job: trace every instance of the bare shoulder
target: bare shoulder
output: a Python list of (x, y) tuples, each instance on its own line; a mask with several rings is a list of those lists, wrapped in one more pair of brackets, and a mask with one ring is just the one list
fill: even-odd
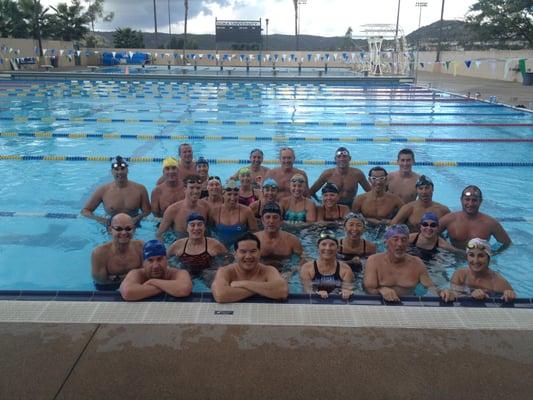
[(259, 264), (261, 268), (267, 277), (281, 277), (281, 276), (278, 270), (274, 266), (262, 264)]
[(131, 242), (134, 249), (138, 251), (142, 251), (144, 245), (144, 241), (140, 240), (132, 240)]
[(451, 283), (460, 284), (462, 284), (465, 280), (465, 279), (467, 272), (467, 268), (459, 268), (461, 269), (457, 269), (453, 274), (451, 279)]
[(112, 243), (108, 242), (98, 246), (94, 248), (92, 253), (93, 257), (103, 257), (108, 255), (111, 251), (112, 247)]
[(360, 178), (362, 177), (365, 178), (365, 176), (363, 172), (359, 169), (358, 168), (350, 167), (350, 173), (354, 176)]

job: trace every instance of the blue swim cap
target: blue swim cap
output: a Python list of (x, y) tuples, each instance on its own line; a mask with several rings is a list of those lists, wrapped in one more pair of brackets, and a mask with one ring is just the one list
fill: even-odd
[(403, 224), (396, 224), (387, 228), (387, 229), (384, 235), (384, 239), (387, 240), (394, 236), (400, 235), (409, 236), (410, 232), (407, 226)]
[(428, 220), (430, 221), (434, 221), (435, 223), (439, 224), (439, 220), (437, 215), (433, 212), (427, 212), (423, 214), (420, 220), (420, 224), (421, 223)]
[(262, 186), (265, 187), (272, 187), (279, 188), (279, 187), (275, 180), (271, 178), (269, 178), (264, 181)]
[(164, 244), (162, 243), (158, 240), (150, 240), (145, 243), (143, 249), (143, 260), (147, 260), (151, 257), (162, 256), (166, 256), (166, 250)]
[(196, 220), (201, 221), (205, 223), (205, 217), (200, 214), (196, 212), (193, 212), (189, 214), (187, 218), (187, 225), (191, 222)]

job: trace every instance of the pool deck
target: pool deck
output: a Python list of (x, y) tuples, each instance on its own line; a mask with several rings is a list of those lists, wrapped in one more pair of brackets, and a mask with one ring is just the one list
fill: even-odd
[(496, 96), (496, 101), (502, 103), (513, 106), (522, 105), (528, 109), (533, 111), (533, 86), (524, 86), (520, 83), (515, 82), (494, 80), (461, 76), (455, 76), (447, 74), (422, 72), (418, 72), (417, 82), (418, 85), (467, 96), (469, 95), (475, 99), (477, 93), (479, 93), (478, 99), (489, 101), (491, 96)]

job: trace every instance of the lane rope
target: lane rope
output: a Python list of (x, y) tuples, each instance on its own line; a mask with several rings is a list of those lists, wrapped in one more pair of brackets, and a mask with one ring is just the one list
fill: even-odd
[[(110, 162), (115, 157), (101, 156), (77, 156), (43, 155), (38, 156), (30, 155), (5, 155), (0, 155), (0, 161), (60, 161), (75, 162), (83, 161)], [(433, 162), (416, 162), (412, 165), (419, 166), (446, 167), (533, 167), (533, 162), (500, 162), (454, 161), (435, 161)], [(356, 166), (398, 166), (397, 161), (379, 160), (376, 161), (352, 160), (349, 165)], [(321, 166), (336, 165), (335, 161), (331, 160), (325, 160), (312, 159), (308, 160), (296, 160), (293, 164), (300, 165), (316, 165)], [(136, 163), (162, 163), (163, 157), (124, 157), (125, 161)], [(208, 159), (209, 164), (241, 164), (248, 165), (250, 161), (246, 159)], [(273, 165), (279, 165), (279, 160), (264, 160), (262, 164)]]
[[(0, 211), (0, 217), (33, 217), (53, 219), (72, 219), (85, 218), (79, 214), (73, 213), (49, 212), (29, 212), (25, 211), (21, 212), (17, 211)], [(496, 218), (498, 221), (505, 222), (525, 222), (529, 223), (533, 222), (533, 216), (505, 216)], [(160, 219), (153, 216), (152, 214), (147, 217), (143, 220), (154, 221), (158, 222)]]
[(47, 123), (63, 122), (76, 123), (91, 123), (106, 124), (119, 123), (134, 124), (147, 123), (159, 125), (170, 125), (174, 124), (179, 125), (237, 125), (241, 126), (250, 125), (295, 126), (343, 127), (349, 127), (372, 126), (378, 127), (401, 126), (405, 127), (414, 126), (437, 127), (533, 127), (533, 123), (483, 123), (465, 122), (449, 123), (427, 122), (403, 122), (379, 121), (358, 121), (346, 122), (324, 121), (309, 121), (301, 120), (289, 121), (267, 120), (227, 120), (205, 119), (162, 119), (126, 118), (94, 118), (72, 117), (38, 117), (17, 116), (13, 117), (0, 117), (0, 121), (6, 121), (18, 123), (38, 122)]
[(304, 141), (315, 142), (403, 142), (438, 143), (510, 143), (528, 143), (533, 142), (533, 138), (443, 138), (421, 137), (389, 137), (385, 136), (372, 138), (351, 136), (347, 137), (316, 137), (312, 136), (298, 137), (291, 137), (279, 135), (265, 137), (248, 135), (232, 135), (228, 136), (210, 135), (175, 135), (141, 134), (99, 133), (85, 133), (81, 132), (63, 133), (54, 133), (50, 131), (29, 132), (31, 133), (17, 132), (0, 132), (0, 137), (21, 137), (42, 138), (95, 139), (130, 139), (147, 141), (148, 140), (168, 140), (191, 141), (236, 141), (285, 142), (300, 142)]

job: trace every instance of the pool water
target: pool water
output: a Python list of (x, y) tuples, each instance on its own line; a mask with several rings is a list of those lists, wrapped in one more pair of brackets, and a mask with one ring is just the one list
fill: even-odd
[[(0, 82), (0, 239), (0, 289), (91, 290), (90, 257), (93, 248), (109, 239), (102, 225), (76, 216), (96, 187), (111, 180), (108, 162), (101, 159), (118, 155), (139, 158), (130, 163), (130, 179), (145, 185), (150, 193), (161, 173), (160, 158), (176, 154), (179, 142), (191, 142), (196, 157), (203, 156), (211, 160), (210, 173), (226, 179), (245, 163), (251, 148), (261, 147), (264, 152), (267, 166), (273, 167), (280, 148), (288, 145), (295, 149), (299, 165), (313, 182), (332, 160), (335, 149), (343, 144), (350, 149), (352, 158), (365, 173), (374, 165), (381, 164), (389, 171), (397, 169), (393, 163), (399, 150), (407, 146), (414, 150), (418, 164), (414, 171), (430, 176), (435, 184), (434, 199), (455, 211), (460, 209), (459, 195), (467, 184), (477, 184), (485, 193), (481, 211), (500, 219), (513, 240), (513, 246), (493, 259), (491, 266), (507, 277), (520, 297), (533, 297), (533, 215), (532, 211), (533, 183), (529, 176), (533, 170), (533, 114), (495, 104), (484, 103), (409, 85), (395, 85), (301, 82), (290, 83), (193, 81), (189, 82), (143, 81), (141, 76), (138, 81), (32, 81), (16, 80)], [(430, 267), (431, 276), (440, 286), (446, 286), (454, 270), (466, 263), (443, 252)], [(316, 255), (316, 228), (300, 232), (307, 254)], [(137, 232), (137, 239), (149, 240), (154, 237), (156, 220), (148, 219)], [(296, 272), (290, 280), (290, 292), (302, 291)], [(370, 231), (367, 237), (383, 248), (381, 238)], [(198, 280), (194, 290), (209, 290)], [(25, 156), (20, 159), (12, 159), (8, 156)]]

